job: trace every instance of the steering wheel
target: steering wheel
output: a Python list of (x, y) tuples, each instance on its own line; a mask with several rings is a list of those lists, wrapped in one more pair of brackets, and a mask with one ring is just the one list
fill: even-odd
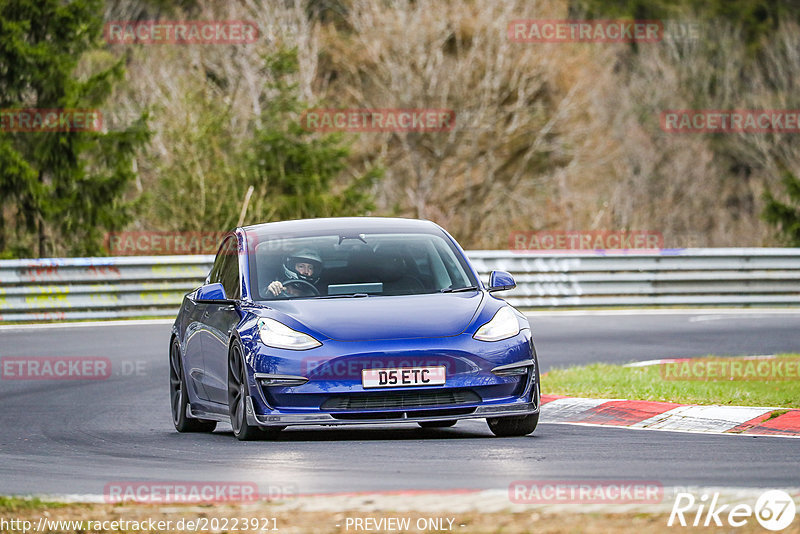
[(286, 287), (292, 285), (294, 285), (310, 289), (313, 293), (313, 296), (319, 296), (320, 294), (319, 290), (311, 283), (304, 280), (296, 279), (291, 279), (283, 282), (283, 286)]

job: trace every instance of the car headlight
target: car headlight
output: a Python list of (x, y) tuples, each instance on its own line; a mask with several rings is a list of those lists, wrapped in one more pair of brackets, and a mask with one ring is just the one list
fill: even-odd
[(488, 322), (481, 326), (472, 338), (483, 341), (497, 341), (509, 338), (518, 334), (520, 330), (518, 319), (510, 307), (506, 306), (497, 311), (493, 318)]
[(295, 330), (282, 323), (272, 319), (264, 318), (259, 321), (259, 335), (261, 340), (265, 345), (276, 348), (295, 350), (306, 350), (322, 345), (319, 341), (312, 337), (304, 333)]

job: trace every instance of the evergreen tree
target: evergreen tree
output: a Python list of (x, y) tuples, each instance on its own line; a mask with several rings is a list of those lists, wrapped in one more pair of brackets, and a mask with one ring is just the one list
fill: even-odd
[(109, 65), (84, 74), (81, 61), (88, 53), (102, 49), (102, 0), (1, 0), (0, 5), (0, 108), (5, 111), (22, 109), (99, 110), (106, 124), (97, 131), (15, 131), (7, 125), (0, 130), (0, 253), (11, 255), (95, 254), (101, 252), (101, 239), (104, 231), (121, 227), (129, 219), (129, 206), (121, 199), (134, 175), (134, 153), (147, 139), (146, 117), (142, 116), (129, 128), (105, 132), (109, 114), (100, 109), (124, 74), (123, 61), (104, 58), (97, 62)]
[(298, 99), (296, 86), (287, 79), (298, 70), (296, 51), (281, 51), (267, 58), (267, 66), (275, 81), (270, 84), (271, 97), (265, 104), (260, 127), (256, 132), (249, 156), (251, 181), (260, 195), (254, 214), (258, 220), (277, 220), (319, 217), (361, 215), (374, 208), (369, 188), (382, 175), (382, 169), (376, 167), (343, 183), (339, 182), (348, 167), (349, 149), (339, 134), (320, 135), (304, 129), (299, 119), (306, 106)]
[(342, 134), (324, 134), (304, 129), (300, 120), (308, 105), (300, 100), (298, 87), (293, 81), (298, 69), (296, 50), (279, 49), (264, 57), (262, 113), (252, 119), (249, 138), (234, 137), (233, 117), (226, 104), (207, 89), (200, 88), (186, 97), (193, 107), (193, 121), (169, 132), (172, 156), (159, 170), (160, 178), (152, 193), (145, 196), (152, 217), (163, 229), (172, 231), (223, 232), (237, 225), (244, 212), (243, 225), (289, 219), (364, 215), (374, 209), (371, 187), (382, 174), (382, 168), (374, 166), (364, 172), (349, 171), (350, 148)]

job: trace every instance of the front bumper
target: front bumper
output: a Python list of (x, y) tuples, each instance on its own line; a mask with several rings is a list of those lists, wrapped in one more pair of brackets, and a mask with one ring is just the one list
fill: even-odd
[(454, 414), (448, 410), (426, 410), (431, 413), (423, 416), (409, 416), (409, 412), (392, 412), (391, 417), (362, 419), (340, 419), (329, 413), (294, 414), (277, 414), (265, 415), (257, 414), (253, 408), (252, 397), (247, 397), (246, 411), (248, 424), (261, 427), (274, 427), (319, 425), (330, 426), (363, 424), (380, 425), (434, 421), (471, 419), (516, 416), (524, 416), (539, 413), (540, 403), (540, 391), (537, 383), (533, 387), (532, 402), (516, 402), (501, 404), (490, 404), (471, 407), (469, 413)]
[[(250, 394), (247, 398), (246, 411), (248, 424), (261, 427), (279, 427), (299, 425), (328, 425), (385, 424), (528, 415), (538, 413), (540, 397), (536, 355), (529, 329), (524, 329), (515, 337), (492, 343), (477, 341), (468, 333), (449, 338), (414, 338), (382, 341), (352, 342), (327, 341), (324, 347), (302, 352), (270, 349), (256, 343), (251, 348), (248, 377)], [(399, 368), (443, 365), (447, 370), (447, 383), (442, 386), (365, 389), (362, 384), (362, 370), (372, 368)], [(288, 384), (264, 385), (262, 380), (289, 380)], [(513, 373), (515, 367), (526, 367), (525, 373)]]

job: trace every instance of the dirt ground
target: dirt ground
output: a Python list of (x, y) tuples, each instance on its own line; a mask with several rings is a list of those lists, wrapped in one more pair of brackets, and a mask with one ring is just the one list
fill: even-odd
[[(49, 532), (71, 532), (85, 534), (96, 532), (209, 532), (213, 533), (234, 532), (318, 533), (323, 534), (366, 532), (420, 532), (433, 533), (452, 532), (460, 534), (485, 533), (576, 533), (599, 534), (611, 533), (632, 534), (664, 532), (766, 532), (752, 517), (744, 527), (695, 527), (667, 526), (668, 514), (632, 512), (614, 513), (549, 512), (545, 511), (444, 512), (424, 513), (413, 511), (365, 511), (361, 510), (315, 511), (288, 508), (279, 503), (259, 502), (255, 503), (194, 505), (113, 504), (9, 505), (0, 509), (0, 532), (9, 533), (31, 532), (42, 534)], [(800, 533), (800, 522), (796, 521), (783, 533)], [(116, 520), (141, 523), (137, 524), (110, 524)], [(80, 521), (80, 524), (57, 524), (58, 521)]]

